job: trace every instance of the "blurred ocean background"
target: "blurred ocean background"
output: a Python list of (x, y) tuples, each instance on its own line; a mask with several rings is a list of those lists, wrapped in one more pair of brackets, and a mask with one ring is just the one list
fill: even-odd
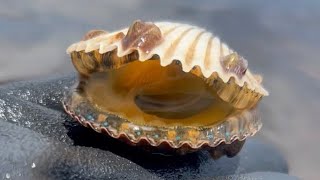
[(249, 61), (249, 67), (252, 71), (261, 73), (264, 77), (264, 86), (270, 91), (270, 96), (265, 98), (260, 105), (262, 113), (264, 125), (259, 135), (277, 145), (288, 161), (290, 174), (306, 179), (320, 179), (320, 145), (319, 141), (320, 133), (320, 68), (320, 1), (309, 1), (287, 0), (274, 1), (250, 0), (243, 1), (229, 0), (212, 1), (208, 0), (188, 0), (174, 1), (168, 0), (156, 1), (147, 0), (97, 1), (71, 0), (67, 1), (61, 0), (50, 1), (34, 0), (0, 0), (0, 84), (13, 81), (49, 77), (53, 75), (73, 72), (73, 68), (69, 58), (65, 51), (69, 44), (79, 40), (89, 29), (103, 29), (110, 31), (127, 26), (134, 20), (139, 19), (146, 21), (163, 21), (168, 20), (189, 23), (203, 27), (216, 34), (231, 47), (237, 51)]

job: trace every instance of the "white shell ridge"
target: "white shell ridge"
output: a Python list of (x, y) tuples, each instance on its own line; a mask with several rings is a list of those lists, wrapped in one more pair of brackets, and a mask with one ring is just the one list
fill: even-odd
[(219, 37), (216, 36), (204, 29), (192, 25), (166, 22), (159, 22), (154, 24), (160, 29), (162, 35), (163, 41), (151, 50), (150, 52), (146, 53), (137, 49), (131, 49), (124, 51), (121, 42), (123, 36), (119, 36), (122, 32), (124, 36), (128, 33), (128, 28), (111, 33), (102, 34), (91, 39), (73, 44), (67, 49), (67, 53), (83, 51), (88, 52), (96, 50), (101, 54), (117, 49), (117, 55), (120, 57), (130, 54), (135, 50), (137, 50), (139, 54), (139, 60), (144, 61), (149, 59), (154, 55), (158, 55), (160, 59), (160, 64), (163, 66), (169, 65), (173, 60), (179, 60), (181, 63), (183, 71), (188, 72), (195, 66), (200, 67), (202, 73), (205, 78), (209, 78), (213, 73), (217, 73), (220, 78), (226, 83), (233, 77), (237, 85), (241, 86), (247, 85), (248, 89), (252, 90), (267, 97), (268, 93), (261, 84), (248, 69), (243, 76), (240, 77), (236, 74), (232, 72), (226, 72), (221, 63), (221, 59), (229, 55), (234, 52), (228, 45), (220, 41)]

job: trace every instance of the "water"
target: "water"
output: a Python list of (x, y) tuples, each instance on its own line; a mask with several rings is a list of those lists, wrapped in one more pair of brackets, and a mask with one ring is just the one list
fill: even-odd
[[(309, 179), (316, 179), (320, 177), (317, 167), (320, 163), (318, 153), (320, 149), (316, 139), (320, 134), (318, 130), (320, 123), (318, 113), (320, 105), (320, 69), (319, 53), (320, 31), (320, 1), (297, 1), (285, 0), (280, 2), (260, 1), (253, 0), (245, 1), (228, 0), (212, 2), (210, 0), (158, 1), (141, 0), (137, 1), (128, 0), (115, 2), (87, 1), (82, 0), (45, 2), (34, 0), (27, 0), (23, 1), (6, 1), (1, 3), (0, 12), (0, 50), (1, 54), (0, 63), (0, 82), (37, 77), (42, 77), (65, 72), (70, 72), (73, 68), (68, 57), (65, 52), (67, 46), (81, 38), (85, 32), (91, 29), (100, 29), (112, 30), (126, 26), (136, 19), (149, 20), (170, 20), (186, 22), (205, 27), (219, 36), (248, 60), (250, 69), (263, 74), (265, 87), (270, 91), (270, 96), (264, 99), (260, 107), (262, 114), (264, 125), (260, 135), (278, 145), (285, 154), (290, 166), (290, 174)], [(23, 97), (28, 98), (28, 92), (20, 92)], [(7, 112), (15, 112), (14, 108)], [(1, 117), (4, 112), (0, 112)]]

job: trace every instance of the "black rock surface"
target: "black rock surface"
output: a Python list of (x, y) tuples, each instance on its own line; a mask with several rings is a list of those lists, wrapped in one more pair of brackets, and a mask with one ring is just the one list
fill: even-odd
[(90, 129), (83, 127), (69, 117), (63, 110), (61, 100), (65, 91), (76, 82), (74, 75), (69, 75), (43, 80), (13, 83), (0, 87), (0, 178), (17, 179), (197, 179), (201, 178), (208, 179), (236, 179), (240, 178), (247, 179), (296, 179), (288, 175), (288, 166), (281, 154), (271, 145), (256, 138), (248, 139), (241, 152), (233, 158), (224, 157), (214, 161), (206, 151), (202, 151), (182, 156), (168, 156), (147, 153), (135, 147), (131, 147), (106, 136), (95, 132)]

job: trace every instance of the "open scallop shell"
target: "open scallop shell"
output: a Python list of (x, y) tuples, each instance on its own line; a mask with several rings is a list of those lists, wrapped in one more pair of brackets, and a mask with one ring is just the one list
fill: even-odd
[[(92, 31), (81, 41), (73, 44), (66, 50), (71, 56), (73, 62), (80, 74), (80, 79), (96, 72), (103, 72), (109, 69), (115, 69), (133, 61), (145, 61), (151, 59), (158, 59), (161, 66), (166, 66), (174, 62), (179, 62), (183, 71), (191, 73), (201, 78), (213, 88), (214, 88), (221, 99), (234, 105), (240, 111), (237, 115), (226, 118), (223, 122), (209, 126), (197, 127), (166, 127), (138, 126), (126, 119), (100, 110), (91, 105), (86, 98), (71, 94), (67, 95), (64, 101), (64, 108), (68, 113), (86, 127), (90, 127), (98, 132), (105, 133), (117, 139), (124, 137), (132, 143), (137, 144), (142, 141), (146, 141), (149, 145), (157, 147), (164, 143), (168, 143), (171, 148), (180, 148), (185, 145), (193, 149), (198, 149), (204, 146), (215, 147), (222, 143), (230, 144), (237, 140), (242, 141), (247, 137), (255, 134), (261, 127), (260, 118), (257, 114), (256, 105), (259, 100), (268, 93), (261, 84), (262, 76), (254, 75), (247, 69), (247, 61), (231, 49), (216, 36), (201, 28), (191, 25), (167, 22), (147, 23), (136, 21), (131, 27), (109, 33), (102, 31)], [(81, 81), (78, 88), (82, 86)]]

